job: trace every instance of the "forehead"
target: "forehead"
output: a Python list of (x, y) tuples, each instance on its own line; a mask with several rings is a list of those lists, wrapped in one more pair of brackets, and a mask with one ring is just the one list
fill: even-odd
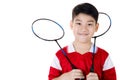
[(82, 13), (78, 14), (74, 19), (74, 21), (84, 21), (91, 22), (95, 22), (95, 20), (92, 16)]

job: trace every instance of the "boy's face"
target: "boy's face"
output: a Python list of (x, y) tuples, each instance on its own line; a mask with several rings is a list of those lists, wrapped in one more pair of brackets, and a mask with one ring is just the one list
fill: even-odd
[(70, 23), (71, 28), (73, 31), (74, 37), (75, 35), (75, 40), (82, 42), (90, 42), (92, 37), (93, 37), (95, 31), (96, 32), (98, 28), (98, 22), (96, 25), (95, 19), (92, 17), (86, 14), (81, 13), (75, 17), (73, 21), (71, 21), (71, 25)]

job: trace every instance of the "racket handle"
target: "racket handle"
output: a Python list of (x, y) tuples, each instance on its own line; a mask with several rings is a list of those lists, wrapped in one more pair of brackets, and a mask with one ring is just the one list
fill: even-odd
[(94, 72), (94, 66), (93, 63), (90, 69), (90, 72)]

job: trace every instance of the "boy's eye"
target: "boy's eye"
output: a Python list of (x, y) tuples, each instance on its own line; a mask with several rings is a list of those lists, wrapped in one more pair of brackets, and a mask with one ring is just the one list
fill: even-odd
[(88, 24), (88, 26), (92, 26), (94, 24), (89, 23), (91, 24)]
[(77, 25), (81, 25), (81, 23), (76, 23)]

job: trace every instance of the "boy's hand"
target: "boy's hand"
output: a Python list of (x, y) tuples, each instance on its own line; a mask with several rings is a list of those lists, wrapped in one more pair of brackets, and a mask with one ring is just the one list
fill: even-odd
[(62, 74), (61, 76), (53, 80), (74, 80), (79, 78), (79, 79), (83, 78), (82, 79), (84, 78), (83, 72), (81, 70), (77, 69), (73, 69), (72, 71)]
[(86, 76), (86, 80), (99, 80), (98, 75), (95, 73), (91, 72)]

